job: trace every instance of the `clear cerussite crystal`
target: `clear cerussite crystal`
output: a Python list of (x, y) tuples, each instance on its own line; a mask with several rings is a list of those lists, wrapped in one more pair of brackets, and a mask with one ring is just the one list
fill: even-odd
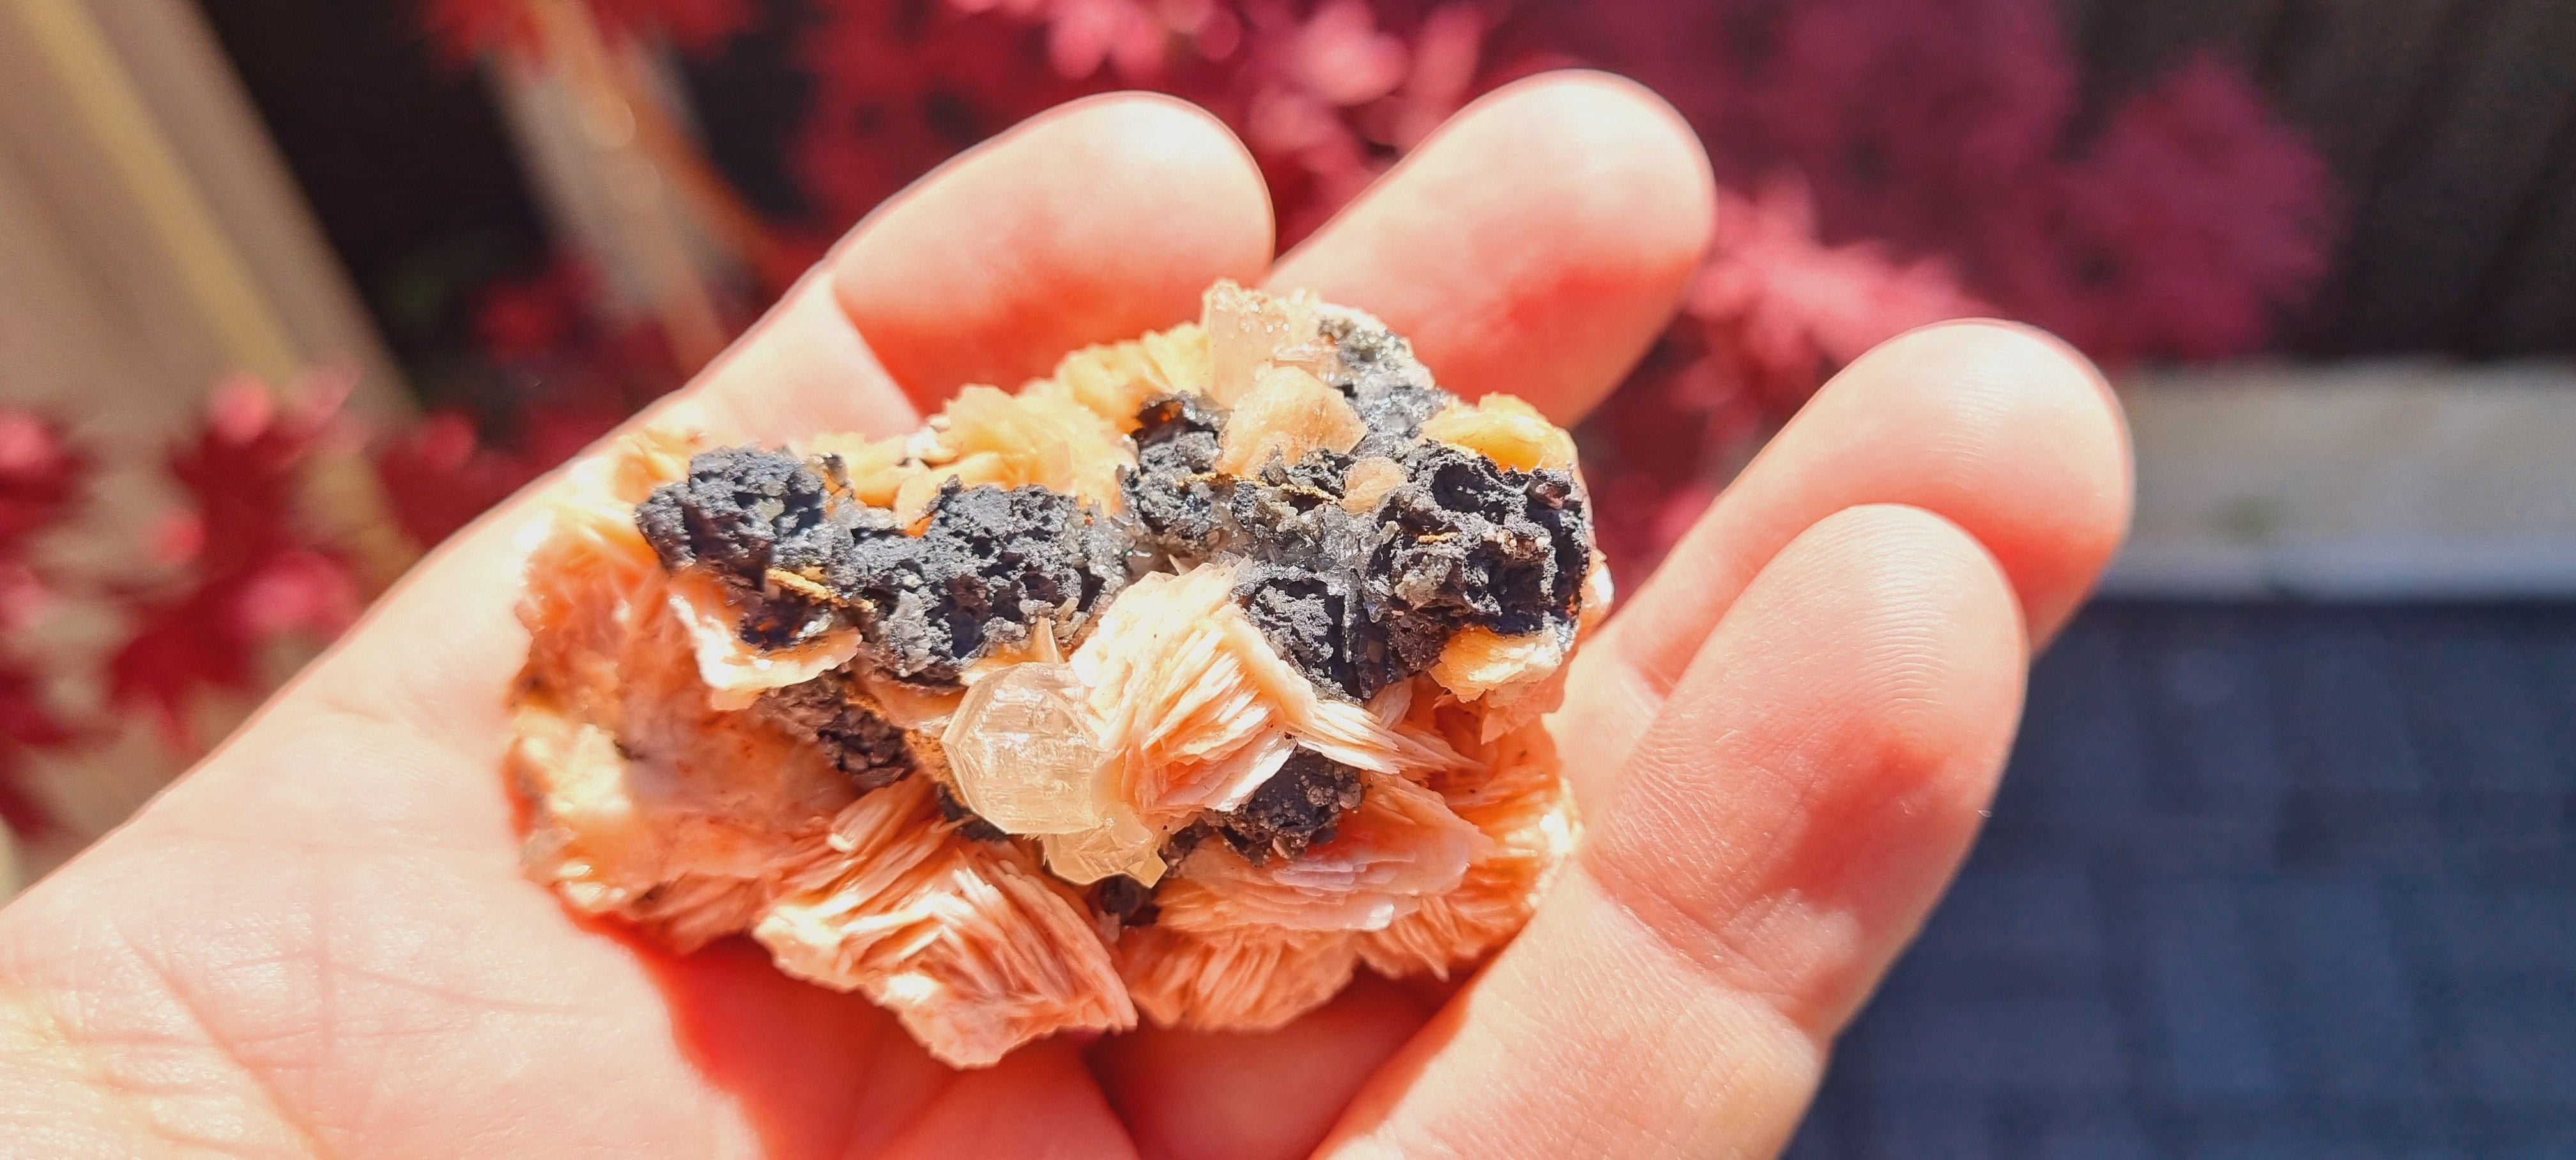
[(1097, 744), (1079, 683), (1069, 665), (1029, 663), (1014, 665), (968, 689), (942, 736), (956, 795), (969, 809), (1006, 833), (1038, 835), (1079, 833), (1101, 827), (1107, 803), (1100, 783), (1109, 755)]
[(886, 439), (822, 432), (786, 447), (746, 446), (653, 429), (622, 438), (553, 493), (554, 525), (530, 557), (521, 615), (533, 642), (514, 692), (509, 784), (527, 803), (526, 869), (578, 912), (615, 917), (678, 951), (747, 934), (788, 974), (878, 1002), (943, 1062), (979, 1067), (1040, 1036), (1156, 1024), (1219, 1032), (1273, 1029), (1331, 999), (1361, 966), (1386, 976), (1443, 975), (1478, 961), (1518, 930), (1579, 829), (1543, 716), (1557, 704), (1568, 658), (1610, 598), (1570, 438), (1533, 407), (1501, 395), (1465, 403), (1438, 386), (1404, 340), (1359, 311), (1218, 283), (1196, 323), (1079, 351), (1017, 391), (968, 386), (918, 433)]
[(1268, 367), (1296, 367), (1321, 377), (1332, 374), (1338, 363), (1335, 347), (1318, 329), (1318, 303), (1307, 293), (1278, 297), (1222, 282), (1208, 293), (1205, 314), (1211, 362), (1210, 396), (1228, 406), (1253, 389), (1262, 370)]

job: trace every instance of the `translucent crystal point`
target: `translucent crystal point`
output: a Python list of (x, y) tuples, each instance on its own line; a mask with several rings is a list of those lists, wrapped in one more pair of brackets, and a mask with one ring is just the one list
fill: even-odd
[(1266, 365), (1296, 366), (1323, 380), (1335, 377), (1339, 365), (1336, 349), (1318, 333), (1318, 302), (1309, 290), (1277, 297), (1224, 280), (1211, 287), (1203, 297), (1203, 325), (1208, 335), (1211, 369), (1210, 395), (1219, 403), (1230, 406), (1254, 387), (1258, 372)]
[(1072, 834), (1048, 834), (1040, 840), (1048, 869), (1067, 882), (1085, 885), (1113, 875), (1125, 874), (1148, 886), (1157, 883), (1167, 868), (1157, 853), (1161, 837), (1130, 814), (1121, 813), (1096, 829)]
[(1366, 435), (1366, 426), (1344, 396), (1302, 368), (1267, 364), (1259, 369), (1252, 388), (1235, 402), (1217, 464), (1218, 471), (1247, 476), (1275, 457), (1291, 465), (1319, 446), (1346, 453)]
[(1010, 666), (972, 686), (942, 735), (958, 797), (974, 812), (1003, 831), (1015, 834), (1066, 834), (1098, 829), (1106, 819), (1102, 780), (1106, 759), (1080, 685), (1069, 664), (1028, 663)]

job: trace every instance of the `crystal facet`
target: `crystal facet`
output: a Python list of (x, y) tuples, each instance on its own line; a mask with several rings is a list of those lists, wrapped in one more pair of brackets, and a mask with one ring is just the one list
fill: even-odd
[(1095, 829), (1106, 820), (1102, 775), (1107, 757), (1095, 737), (1095, 726), (1082, 700), (1082, 688), (1069, 665), (1032, 663), (1010, 666), (971, 687), (942, 736), (958, 798), (985, 820), (1011, 834), (1069, 834)]
[(1320, 379), (1336, 378), (1340, 364), (1335, 346), (1321, 337), (1318, 330), (1319, 303), (1310, 292), (1300, 291), (1281, 297), (1243, 288), (1229, 280), (1214, 284), (1203, 299), (1211, 365), (1210, 397), (1228, 407), (1254, 388), (1259, 371), (1266, 365), (1299, 367)]
[(1076, 833), (1046, 835), (1040, 840), (1048, 869), (1068, 882), (1085, 885), (1116, 875), (1126, 875), (1149, 887), (1158, 882), (1168, 867), (1157, 852), (1161, 838), (1131, 815), (1122, 813), (1097, 828)]

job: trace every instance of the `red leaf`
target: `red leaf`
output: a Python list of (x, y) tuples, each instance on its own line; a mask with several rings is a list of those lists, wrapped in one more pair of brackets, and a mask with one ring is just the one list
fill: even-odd
[(345, 559), (310, 530), (299, 514), (303, 473), (347, 391), (347, 381), (316, 377), (303, 385), (300, 402), (282, 406), (263, 384), (243, 376), (220, 384), (211, 398), (203, 431), (172, 449), (169, 468), (192, 500), (197, 548), (179, 584), (164, 590), (119, 585), (110, 593), (128, 607), (130, 635), (108, 660), (110, 704), (146, 709), (183, 748), (196, 746), (187, 724), (188, 702), (207, 687), (253, 692), (254, 661), (262, 646), (286, 633), (334, 636), (356, 616), (359, 590)]
[(63, 520), (85, 487), (90, 462), (68, 446), (57, 426), (24, 411), (0, 411), (0, 555), (21, 552), (29, 539)]

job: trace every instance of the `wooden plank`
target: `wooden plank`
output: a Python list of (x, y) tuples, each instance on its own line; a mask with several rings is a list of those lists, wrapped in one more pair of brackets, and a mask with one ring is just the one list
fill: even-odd
[[(210, 0), (199, 7), (238, 76), (355, 286), (366, 296), (398, 358), (425, 369), (451, 358), (466, 308), (461, 293), (496, 276), (534, 270), (550, 250), (521, 165), (478, 70), (454, 66), (420, 30), (416, 3), (350, 3), (345, 0)], [(452, 403), (452, 375), (416, 385)], [(765, 124), (763, 133), (777, 133), (793, 116)]]
[(2345, 189), (2362, 193), (2376, 174), (2381, 150), (2403, 127), (2412, 101), (2427, 85), (2446, 25), (2464, 5), (2461, 0), (2289, 0), (2266, 62), (2266, 80), (2284, 117), (2308, 133)]
[(2576, 116), (2571, 116), (2558, 135), (2550, 165), (2531, 193), (2508, 240), (2504, 258), (2489, 279), (2480, 307), (2473, 315), (2468, 347), (2481, 356), (2509, 356), (2576, 349)]
[[(194, 418), (203, 387), (196, 359), (212, 360), (184, 300), (174, 293), (136, 295), (119, 262), (105, 259), (48, 188), (67, 176), (27, 149), (10, 116), (0, 116), (0, 399), (64, 421), (95, 463), (87, 504), (45, 546), (48, 562), (76, 574), (115, 576), (130, 570), (137, 529), (168, 510), (172, 485), (161, 469), (166, 442)], [(183, 766), (178, 754), (154, 750), (148, 727), (133, 732), (133, 744), (32, 754), (25, 781), (60, 824), (55, 832), (16, 851), (22, 881), (34, 878), (125, 818)], [(123, 621), (104, 608), (86, 609), (65, 603), (15, 634), (14, 646), (65, 671), (78, 671), (117, 644)], [(0, 115), (30, 111), (32, 62), (0, 20)], [(98, 690), (57, 684), (53, 691), (86, 708)]]
[(2271, 28), (2288, 0), (2161, 0), (2155, 3), (2116, 3), (2100, 5), (2094, 12), (2095, 24), (2087, 44), (2106, 91), (2111, 94), (2152, 85), (2159, 76), (2203, 53), (2252, 71), (2257, 65)]
[[(72, 523), (45, 543), (46, 558), (72, 574), (137, 579), (136, 536), (177, 499), (164, 465), (169, 439), (200, 425), (207, 390), (227, 374), (246, 369), (289, 380), (310, 362), (372, 369), (351, 404), (385, 418), (408, 404), (353, 297), (210, 40), (184, 0), (0, 3), (0, 399), (61, 421), (98, 467)], [(148, 722), (129, 717), (102, 743), (35, 757), (29, 779), (61, 825), (58, 833), (20, 851), (21, 868), (40, 871), (121, 820), (184, 764)], [(106, 602), (71, 598), (26, 631), (27, 650), (74, 674), (121, 641), (124, 622)], [(336, 503), (310, 506), (367, 569), (398, 565), (382, 544), (394, 525), (343, 481), (372, 485), (359, 460), (343, 456), (324, 460)], [(52, 690), (75, 705), (95, 706), (95, 682), (62, 681)], [(204, 736), (220, 736), (234, 721), (207, 720)]]
[(124, 62), (85, 7), (74, 0), (29, 0), (9, 8), (10, 30), (28, 62), (16, 75), (21, 86), (45, 91), (14, 113), (22, 120), (43, 101), (50, 103), (42, 124), (11, 126), (31, 148), (63, 156), (40, 166), (50, 173), (56, 163), (80, 167), (78, 181), (56, 180), (54, 193), (67, 213), (91, 216), (110, 200), (125, 211), (111, 227), (102, 220), (89, 225), (90, 248), (132, 257), (134, 279), (168, 284), (223, 370), (252, 372), (274, 382), (291, 381), (305, 358), (242, 254), (239, 240), (222, 228), (200, 186), (176, 153), (165, 127), (140, 92)]
[(411, 399), (386, 349), (279, 151), (197, 5), (161, 0), (89, 6), (110, 43), (222, 229), (230, 234), (299, 349), (310, 362), (356, 371), (360, 377), (348, 404), (355, 412), (387, 420), (408, 413)]
[(2179, 372), (2123, 382), (2120, 390), (2136, 445), (2137, 510), (2130, 539), (2103, 584), (2105, 591), (2135, 596), (2247, 598), (2270, 594), (2342, 599), (2565, 598), (2576, 594), (2576, 426), (2576, 364), (2561, 362), (2466, 367), (2429, 362)]
[(361, 413), (388, 418), (408, 410), (408, 398), (370, 323), (195, 7), (180, 0), (137, 0), (113, 4), (47, 0), (0, 8), (0, 133), (12, 141), (82, 261), (103, 276), (139, 321), (132, 342), (153, 348), (157, 386), (171, 394), (172, 406), (193, 410), (206, 387), (228, 371), (250, 369), (288, 388), (301, 368), (317, 365), (360, 372), (350, 405)]
[(2501, 257), (2516, 214), (2542, 175), (2550, 143), (2576, 102), (2576, 3), (2569, 0), (2499, 0), (2463, 29), (2458, 53), (2443, 55), (2460, 72), (2360, 208), (2347, 243), (2349, 258), (2333, 322), (2335, 344), (2354, 352), (2450, 350), (2466, 339), (2482, 287)]

